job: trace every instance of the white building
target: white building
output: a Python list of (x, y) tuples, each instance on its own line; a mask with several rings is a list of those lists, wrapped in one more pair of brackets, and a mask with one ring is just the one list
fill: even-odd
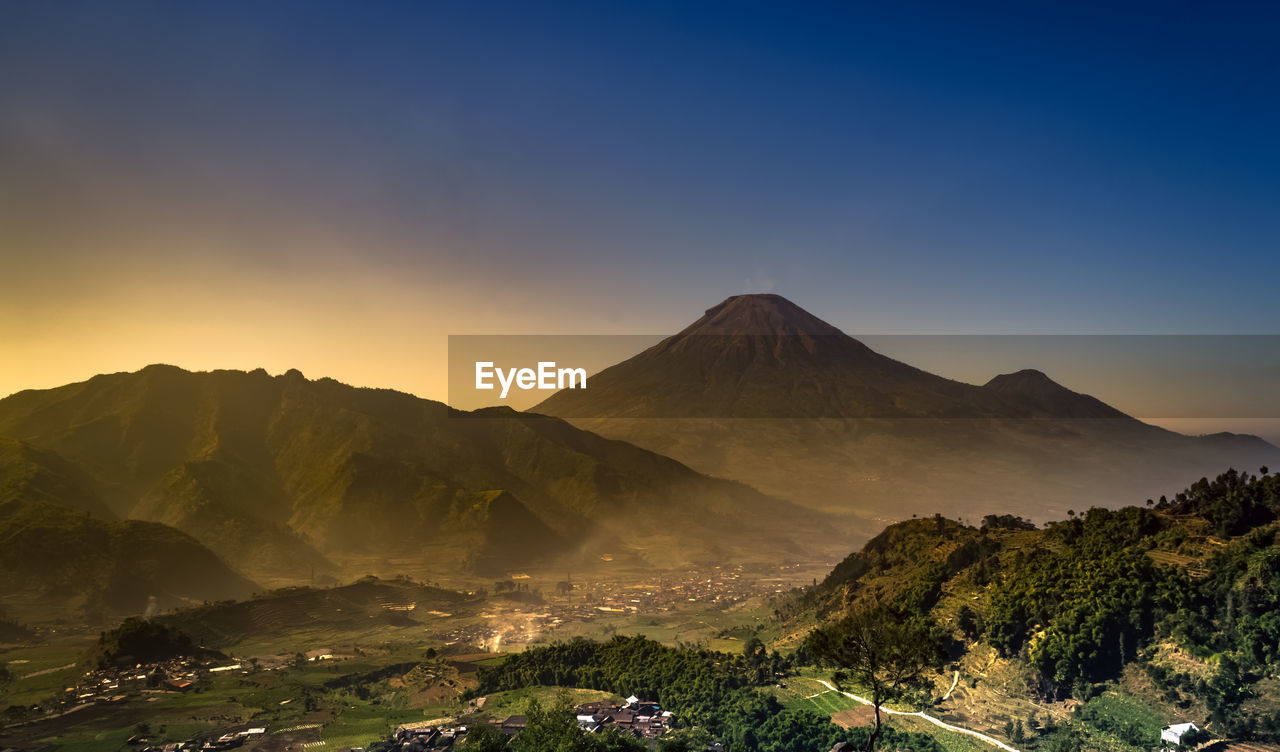
[(1166, 726), (1162, 728), (1161, 735), (1161, 743), (1176, 746), (1181, 746), (1183, 737), (1192, 731), (1199, 731), (1198, 727), (1193, 723), (1180, 723)]

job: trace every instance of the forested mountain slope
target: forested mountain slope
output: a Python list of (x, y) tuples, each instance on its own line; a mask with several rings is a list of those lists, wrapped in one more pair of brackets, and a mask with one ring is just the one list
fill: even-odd
[(1280, 741), (1280, 698), (1276, 680), (1280, 662), (1280, 477), (1264, 470), (1258, 476), (1230, 471), (1210, 480), (1204, 478), (1174, 497), (1116, 510), (1094, 508), (1040, 528), (1016, 517), (990, 516), (978, 527), (939, 517), (915, 519), (891, 526), (837, 566), (824, 581), (778, 602), (776, 614), (796, 636), (838, 615), (852, 603), (874, 601), (933, 618), (953, 635), (956, 661), (988, 651), (1020, 673), (1026, 698), (1040, 702), (1078, 704), (1111, 687), (1139, 693), (1165, 718), (1190, 718), (1220, 736)]

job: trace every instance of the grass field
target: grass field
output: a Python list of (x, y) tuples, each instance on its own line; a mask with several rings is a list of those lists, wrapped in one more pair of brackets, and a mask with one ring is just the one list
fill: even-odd
[(339, 750), (351, 747), (364, 747), (374, 741), (385, 738), (400, 724), (424, 720), (424, 715), (421, 711), (395, 710), (366, 705), (341, 709), (337, 718), (323, 724), (318, 737), (325, 742), (328, 749)]
[(77, 663), (96, 639), (96, 635), (66, 635), (52, 640), (46, 645), (12, 648), (0, 651), (0, 663), (5, 663), (14, 677), (3, 696), (4, 705), (29, 705), (38, 703), (59, 692), (80, 674), (76, 669), (66, 667)]
[(811, 707), (828, 716), (843, 710), (859, 706), (861, 704), (837, 692), (829, 690), (822, 693), (805, 698), (800, 702), (808, 702)]
[(622, 698), (607, 692), (588, 689), (539, 686), (495, 693), (487, 697), (482, 709), (484, 713), (499, 718), (525, 713), (531, 701), (536, 701), (545, 706), (556, 703), (562, 698), (575, 705), (590, 702), (607, 700), (620, 701)]

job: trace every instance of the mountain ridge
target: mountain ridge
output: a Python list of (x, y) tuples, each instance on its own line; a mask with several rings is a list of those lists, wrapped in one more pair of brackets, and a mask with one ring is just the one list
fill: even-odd
[(671, 456), (704, 473), (739, 479), (766, 492), (828, 511), (850, 512), (882, 523), (910, 515), (969, 505), (975, 513), (1016, 512), (1040, 519), (1061, 514), (1090, 493), (1111, 504), (1166, 488), (1188, 472), (1212, 475), (1229, 466), (1276, 464), (1280, 450), (1257, 437), (1188, 437), (1141, 421), (1089, 395), (1077, 393), (1032, 368), (996, 376), (981, 386), (948, 379), (880, 354), (778, 295), (743, 295), (722, 301), (675, 335), (592, 376), (588, 390), (560, 390), (529, 410), (565, 418), (578, 426)]
[[(22, 392), (0, 401), (0, 433), (58, 453), (86, 472), (115, 514), (167, 523), (192, 535), (267, 585), (304, 581), (327, 564), (378, 568), (393, 560), (428, 569), (472, 568), (485, 574), (590, 559), (600, 553), (670, 567), (695, 559), (712, 560), (728, 550), (758, 557), (806, 555), (805, 537), (831, 528), (832, 520), (729, 480), (708, 478), (669, 458), (578, 429), (561, 420), (502, 410), (466, 412), (400, 392), (350, 387), (329, 379), (308, 380), (297, 370), (273, 377), (261, 370), (194, 372), (157, 364), (136, 372), (103, 375), (61, 388)], [(528, 538), (515, 545), (489, 516), (491, 509), (503, 520), (518, 520)], [(663, 523), (661, 517), (679, 513), (681, 525)]]

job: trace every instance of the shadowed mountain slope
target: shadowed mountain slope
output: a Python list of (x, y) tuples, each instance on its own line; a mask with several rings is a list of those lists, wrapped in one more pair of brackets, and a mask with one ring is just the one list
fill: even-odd
[(0, 433), (58, 453), (80, 468), (115, 514), (165, 522), (192, 535), (262, 582), (305, 580), (328, 562), (361, 568), (357, 572), (456, 571), (460, 566), (488, 574), (608, 553), (666, 567), (730, 554), (766, 558), (807, 553), (809, 536), (831, 528), (827, 518), (729, 481), (709, 479), (674, 461), (624, 443), (589, 434), (560, 420), (495, 409), (466, 413), (403, 393), (350, 387), (328, 379), (310, 381), (295, 371), (274, 378), (264, 371), (192, 373), (168, 366), (151, 366), (138, 372), (106, 375), (56, 389), (22, 392), (0, 401)]
[(92, 479), (57, 454), (17, 440), (0, 438), (0, 501), (39, 501), (82, 511), (102, 520), (110, 520), (116, 517), (108, 508), (95, 490)]
[(132, 520), (110, 522), (97, 519), (84, 512), (40, 501), (0, 501), (0, 600), (8, 611), (39, 621), (61, 618), (83, 619), (93, 623), (114, 614), (142, 614), (152, 602), (162, 608), (249, 596), (257, 586), (236, 573), (192, 537), (162, 524)]

